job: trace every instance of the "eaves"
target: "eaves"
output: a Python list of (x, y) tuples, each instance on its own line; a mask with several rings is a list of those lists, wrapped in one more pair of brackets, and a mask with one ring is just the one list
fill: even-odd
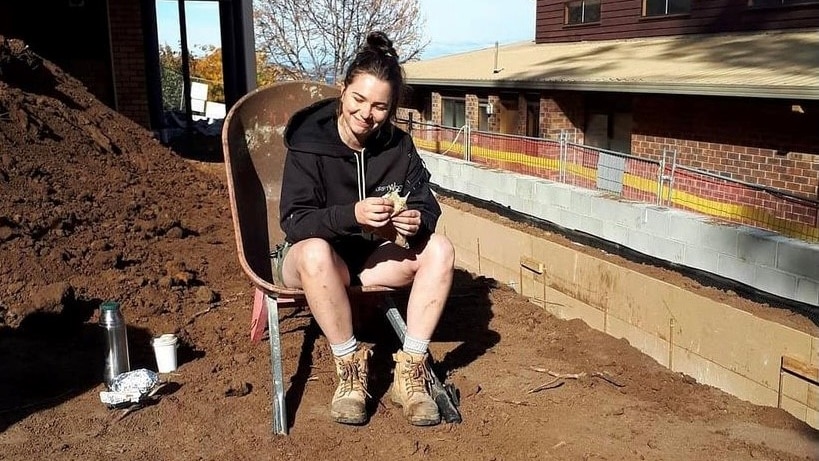
[(462, 88), (490, 88), (520, 90), (545, 90), (625, 93), (688, 95), (782, 99), (819, 100), (819, 87), (755, 85), (686, 84), (663, 82), (570, 82), (515, 80), (486, 80), (432, 79), (415, 78), (407, 80), (407, 84), (437, 87)]

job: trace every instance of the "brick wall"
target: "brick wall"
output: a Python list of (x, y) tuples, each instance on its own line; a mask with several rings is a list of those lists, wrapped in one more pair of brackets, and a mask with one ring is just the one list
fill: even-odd
[(487, 125), (488, 131), (495, 132), (501, 132), (501, 113), (503, 109), (501, 102), (500, 97), (496, 95), (489, 95), (487, 99), (488, 105), (492, 106), (494, 110), (492, 114), (488, 114)]
[(150, 119), (145, 70), (145, 54), (143, 33), (141, 23), (141, 11), (139, 3), (131, 0), (109, 0), (109, 9), (113, 62), (117, 109), (118, 111), (146, 128), (150, 128)]
[(791, 102), (733, 98), (680, 97), (646, 96), (634, 99), (634, 129), (632, 139), (632, 154), (658, 161), (665, 149), (676, 150), (678, 164), (705, 170), (738, 180), (771, 187), (813, 199), (817, 198), (819, 183), (819, 104), (803, 104), (794, 112)]
[(431, 118), (430, 122), (434, 124), (440, 125), (442, 122), (442, 101), (441, 94), (436, 92), (432, 92), (431, 97)]
[[(399, 107), (396, 113), (396, 118), (400, 120), (412, 120), (414, 124), (424, 122), (423, 118), (423, 114), (418, 110), (409, 108)], [(402, 122), (400, 126), (408, 131), (413, 130), (418, 127), (417, 125), (412, 127), (406, 126), (406, 124)]]
[(526, 135), (526, 129), (528, 120), (527, 105), (527, 100), (523, 94), (518, 94), (518, 115), (516, 128), (514, 134), (523, 136)]
[[(803, 101), (797, 102), (751, 98), (657, 95), (635, 95), (632, 101), (633, 125), (630, 150), (634, 156), (660, 161), (664, 149), (676, 150), (678, 164), (717, 174), (724, 177), (785, 191), (810, 199), (819, 198), (819, 102)], [(578, 92), (543, 92), (540, 99), (539, 136), (557, 140), (563, 130), (569, 131), (569, 141), (583, 144), (586, 106), (583, 94)], [(474, 94), (466, 94), (465, 99), (468, 125), (474, 129), (478, 128), (479, 98)], [(525, 98), (523, 94), (519, 96), (517, 134), (524, 134), (527, 115)], [(440, 93), (431, 92), (432, 123), (440, 124), (442, 107)], [(490, 94), (487, 99), (494, 104), (500, 104), (499, 96)], [(489, 124), (490, 132), (498, 129), (490, 116)]]
[(469, 127), (474, 130), (479, 130), (479, 100), (477, 96), (473, 94), (467, 94), (465, 98), (466, 122)]
[(569, 138), (571, 142), (583, 143), (583, 133), (585, 114), (585, 110), (582, 93), (560, 92), (562, 93), (545, 94), (541, 97), (540, 108), (540, 133), (542, 137), (553, 139), (559, 139), (560, 133), (565, 130), (571, 133)]
[(103, 103), (113, 107), (115, 99), (113, 86), (106, 61), (102, 60), (77, 58), (63, 66), (63, 69), (81, 81), (95, 97)]

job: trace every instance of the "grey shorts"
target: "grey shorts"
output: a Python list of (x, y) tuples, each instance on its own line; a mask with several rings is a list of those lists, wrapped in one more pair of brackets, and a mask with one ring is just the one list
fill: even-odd
[(270, 255), (272, 262), (272, 275), (275, 286), (276, 285), (284, 287), (285, 286), (282, 273), (284, 261), (287, 254), (292, 245), (290, 242), (284, 242), (276, 245), (276, 246)]

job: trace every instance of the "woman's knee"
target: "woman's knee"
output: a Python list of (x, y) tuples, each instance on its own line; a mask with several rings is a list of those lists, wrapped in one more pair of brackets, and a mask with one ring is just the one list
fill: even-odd
[(422, 253), (422, 259), (439, 266), (452, 269), (454, 268), (455, 256), (454, 247), (450, 240), (445, 235), (434, 233), (430, 237)]
[(321, 272), (338, 265), (336, 254), (330, 245), (326, 240), (318, 238), (312, 238), (300, 242), (296, 244), (299, 248), (294, 247), (290, 252), (297, 249), (298, 256), (297, 263), (298, 273)]

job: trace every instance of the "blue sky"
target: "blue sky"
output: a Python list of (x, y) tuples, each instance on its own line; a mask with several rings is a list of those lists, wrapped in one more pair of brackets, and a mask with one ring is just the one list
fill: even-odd
[[(419, 0), (422, 15), (426, 18), (426, 35), (430, 42), (422, 56), (424, 59), (494, 46), (495, 41), (503, 44), (534, 39), (535, 0)], [(186, 8), (189, 48), (195, 53), (199, 45), (220, 46), (218, 19), (218, 1), (186, 1)], [(179, 42), (178, 10), (176, 0), (157, 0), (159, 43), (177, 47)]]
[(536, 0), (420, 0), (422, 14), (426, 17), (427, 38), (431, 41), (421, 58), (430, 58), (438, 56), (494, 46), (496, 41), (503, 44), (534, 39), (534, 29)]
[[(199, 45), (212, 45), (216, 47), (221, 47), (219, 24), (218, 2), (212, 1), (187, 1), (185, 5), (187, 24), (188, 47), (195, 53)], [(166, 44), (177, 49), (180, 41), (178, 8), (176, 0), (157, 0), (156, 4), (158, 23), (158, 36), (160, 45)]]

